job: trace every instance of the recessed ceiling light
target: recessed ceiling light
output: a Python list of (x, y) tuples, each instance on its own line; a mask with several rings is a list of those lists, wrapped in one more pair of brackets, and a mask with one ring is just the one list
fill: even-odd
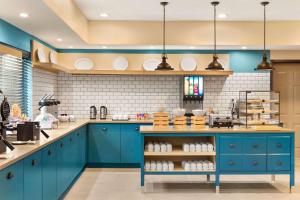
[(152, 45), (148, 48), (152, 49), (156, 48)]
[(102, 46), (102, 49), (106, 49), (108, 47), (106, 46)]
[(188, 47), (191, 49), (195, 49), (195, 47), (193, 46)]
[(218, 15), (218, 18), (225, 19), (223, 18), (227, 18), (227, 14), (223, 13), (222, 13)]
[(110, 16), (106, 13), (101, 13), (100, 16), (105, 18), (106, 17)]
[(71, 44), (69, 47), (70, 49), (74, 48)]
[(241, 49), (245, 49), (244, 50), (248, 48), (246, 46), (242, 46)]
[(29, 14), (24, 12), (22, 12), (18, 15), (22, 18), (28, 18), (29, 16)]
[(60, 42), (64, 41), (60, 38), (57, 38), (56, 41)]

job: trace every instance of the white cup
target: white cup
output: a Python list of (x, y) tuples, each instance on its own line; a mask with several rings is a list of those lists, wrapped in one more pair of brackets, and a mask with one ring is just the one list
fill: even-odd
[(167, 161), (163, 161), (162, 167), (162, 171), (169, 171), (169, 166)]
[(208, 164), (208, 169), (210, 170), (214, 170), (214, 163), (210, 162)]
[(150, 171), (151, 169), (151, 163), (148, 161), (146, 161), (144, 167), (144, 168), (146, 171)]
[(190, 152), (195, 152), (196, 150), (195, 144), (194, 143), (190, 143), (192, 144), (189, 144), (189, 148)]
[(163, 171), (162, 162), (161, 161), (157, 161), (156, 166), (156, 170), (159, 171)]
[(193, 163), (192, 161), (190, 165), (191, 171), (196, 171), (197, 170), (197, 166), (195, 160)]
[(190, 147), (189, 144), (185, 143), (183, 145), (183, 151), (185, 152), (189, 152), (190, 151)]
[(184, 170), (187, 171), (191, 171), (191, 166), (189, 162), (185, 162), (184, 166)]
[(208, 171), (209, 170), (208, 163), (207, 162), (203, 162), (202, 165), (203, 171)]
[(146, 149), (148, 152), (153, 152), (154, 151), (154, 147), (153, 143), (149, 142), (148, 144), (147, 142)]
[(150, 166), (151, 171), (156, 171), (156, 162), (155, 161), (151, 161), (151, 168)]
[(208, 143), (207, 146), (207, 151), (209, 152), (213, 152), (214, 150), (214, 146), (212, 144)]
[(201, 146), (202, 152), (207, 152), (207, 144), (205, 143), (204, 142)]
[(167, 152), (172, 152), (172, 144), (171, 143), (167, 143)]
[(196, 152), (201, 152), (202, 151), (201, 144), (200, 143), (196, 143), (195, 148), (196, 148)]
[(167, 145), (164, 143), (160, 143), (160, 146), (161, 152), (167, 152)]
[(203, 170), (202, 165), (202, 161), (198, 161), (196, 164), (197, 171), (202, 171)]
[(174, 171), (174, 163), (172, 161), (168, 161), (168, 170), (170, 171)]
[(159, 143), (155, 143), (154, 146), (154, 151), (156, 152), (160, 152), (161, 151), (160, 146), (160, 144)]

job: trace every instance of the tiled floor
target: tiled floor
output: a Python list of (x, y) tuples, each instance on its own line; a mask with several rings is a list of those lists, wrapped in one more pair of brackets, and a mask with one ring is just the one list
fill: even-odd
[(181, 200), (215, 200), (213, 199), (222, 200), (300, 200), (300, 160), (296, 160), (296, 186), (292, 194), (289, 193), (289, 178), (285, 175), (278, 175), (274, 184), (271, 183), (271, 176), (246, 176), (242, 175), (236, 176), (223, 176), (221, 179), (222, 183), (221, 185), (220, 194), (216, 194), (213, 185), (206, 182), (206, 176), (146, 176), (146, 192), (140, 188), (140, 175), (139, 170), (135, 169), (86, 169), (80, 178), (66, 196), (66, 200), (120, 200)]

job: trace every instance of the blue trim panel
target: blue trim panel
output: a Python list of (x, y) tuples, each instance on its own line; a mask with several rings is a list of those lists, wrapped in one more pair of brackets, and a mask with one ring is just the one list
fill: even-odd
[(140, 168), (140, 164), (138, 163), (87, 163), (86, 167), (91, 168)]

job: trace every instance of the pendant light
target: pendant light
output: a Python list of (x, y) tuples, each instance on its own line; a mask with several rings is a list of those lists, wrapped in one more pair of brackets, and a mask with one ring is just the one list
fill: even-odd
[(264, 48), (263, 52), (262, 61), (257, 67), (255, 70), (273, 70), (273, 68), (270, 62), (269, 62), (267, 58), (266, 47), (266, 6), (270, 3), (266, 1), (263, 2), (261, 2), (261, 4), (264, 8)]
[(165, 43), (165, 22), (166, 24), (165, 15), (165, 7), (170, 3), (166, 2), (162, 2), (160, 3), (163, 7), (163, 45), (162, 62), (157, 66), (156, 70), (174, 70), (167, 62), (166, 60), (168, 59), (166, 52)]
[(218, 1), (215, 1), (211, 2), (211, 3), (214, 8), (214, 49), (213, 60), (208, 66), (206, 69), (209, 70), (224, 70), (224, 69), (220, 63), (218, 61), (218, 57), (216, 51), (216, 6), (220, 4), (219, 3)]

